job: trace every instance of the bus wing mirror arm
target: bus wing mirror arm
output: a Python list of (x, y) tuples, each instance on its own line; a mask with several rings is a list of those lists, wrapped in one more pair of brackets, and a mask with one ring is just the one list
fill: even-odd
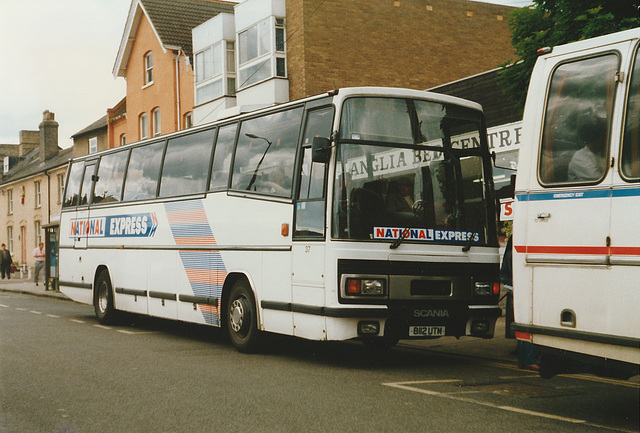
[(329, 138), (321, 137), (314, 137), (312, 144), (312, 161), (320, 163), (328, 163), (330, 158), (331, 152), (331, 141)]

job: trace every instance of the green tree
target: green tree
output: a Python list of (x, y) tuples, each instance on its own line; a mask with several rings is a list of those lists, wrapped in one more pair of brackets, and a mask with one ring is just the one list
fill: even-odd
[(516, 58), (502, 65), (503, 69), (500, 74), (500, 80), (507, 95), (523, 110), (529, 81), (537, 56), (537, 50), (544, 47), (549, 47), (603, 35), (640, 26), (639, 11), (640, 2), (636, 0), (532, 0), (534, 5), (515, 10), (508, 19), (512, 32), (512, 42)]

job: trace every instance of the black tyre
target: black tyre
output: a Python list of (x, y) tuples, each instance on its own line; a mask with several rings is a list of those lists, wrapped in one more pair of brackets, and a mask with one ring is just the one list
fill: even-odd
[(94, 303), (95, 313), (100, 323), (105, 325), (112, 324), (116, 322), (117, 311), (115, 310), (113, 296), (112, 287), (108, 271), (102, 270), (97, 276), (94, 297)]
[(257, 319), (257, 315), (254, 298), (251, 290), (248, 284), (245, 280), (239, 280), (233, 286), (229, 295), (226, 307), (226, 323), (229, 336), (234, 347), (241, 353), (256, 353), (260, 348), (262, 334), (258, 328)]

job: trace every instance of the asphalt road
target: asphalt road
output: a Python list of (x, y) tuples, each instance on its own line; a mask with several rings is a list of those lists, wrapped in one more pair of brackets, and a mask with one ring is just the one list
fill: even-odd
[(614, 431), (637, 432), (640, 428), (638, 413), (640, 388), (638, 383), (601, 379), (587, 376), (557, 377), (547, 381), (511, 365), (470, 355), (445, 353), (425, 348), (401, 346), (385, 354), (373, 354), (358, 343), (322, 343), (275, 336), (270, 338), (266, 352), (256, 355), (237, 354), (220, 330), (155, 319), (130, 317), (122, 326), (102, 327), (94, 317), (92, 307), (71, 302), (0, 291), (0, 433), (183, 432), (253, 431), (258, 432), (496, 432), (609, 432)]

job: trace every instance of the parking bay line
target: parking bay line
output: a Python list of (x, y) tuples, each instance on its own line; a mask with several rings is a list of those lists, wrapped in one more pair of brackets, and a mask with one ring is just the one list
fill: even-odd
[(419, 388), (411, 385), (424, 384), (449, 383), (456, 382), (462, 382), (461, 380), (449, 379), (447, 380), (419, 381), (407, 382), (383, 383), (382, 385), (407, 391), (415, 392), (431, 396), (469, 403), (501, 410), (512, 412), (525, 414), (538, 417), (578, 424), (592, 425), (583, 420), (558, 416), (550, 414), (522, 409), (509, 406), (504, 406), (460, 396), (459, 394), (451, 394)]

